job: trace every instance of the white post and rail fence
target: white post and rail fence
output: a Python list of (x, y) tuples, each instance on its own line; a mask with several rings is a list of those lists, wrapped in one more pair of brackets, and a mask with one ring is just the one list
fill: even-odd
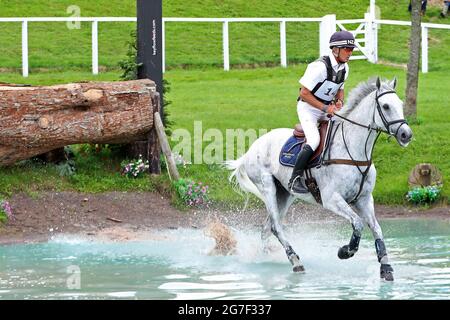
[[(328, 42), (331, 34), (338, 29), (351, 31), (355, 36), (357, 48), (354, 50), (362, 54), (352, 56), (351, 60), (366, 59), (370, 62), (377, 63), (378, 59), (378, 25), (388, 25), (411, 26), (411, 21), (382, 20), (376, 19), (374, 10), (370, 10), (363, 19), (336, 20), (336, 15), (329, 15), (319, 18), (163, 18), (162, 29), (162, 41), (163, 73), (165, 69), (165, 24), (178, 22), (207, 23), (222, 23), (223, 57), (223, 69), (226, 71), (230, 70), (230, 46), (229, 23), (256, 22), (279, 23), (280, 57), (280, 65), (287, 68), (286, 24), (295, 22), (319, 23), (319, 52), (321, 56), (329, 53)], [(27, 77), (29, 73), (28, 48), (28, 27), (34, 22), (92, 22), (92, 73), (97, 75), (99, 71), (98, 60), (98, 24), (109, 22), (137, 22), (136, 17), (33, 17), (31, 18), (0, 18), (0, 23), (22, 23), (22, 76)], [(428, 72), (428, 29), (450, 29), (450, 25), (442, 24), (422, 23), (422, 73)], [(356, 29), (345, 27), (349, 24), (360, 24)]]

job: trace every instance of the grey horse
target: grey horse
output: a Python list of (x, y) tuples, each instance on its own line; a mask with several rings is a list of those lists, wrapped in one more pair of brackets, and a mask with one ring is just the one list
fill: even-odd
[[(339, 248), (338, 257), (342, 259), (351, 258), (357, 251), (363, 229), (366, 223), (374, 235), (376, 252), (380, 265), (380, 277), (388, 281), (393, 281), (393, 269), (389, 263), (387, 252), (383, 238), (383, 234), (374, 212), (374, 202), (372, 194), (376, 179), (376, 169), (371, 160), (374, 145), (380, 133), (384, 132), (395, 137), (400, 146), (406, 147), (412, 139), (412, 132), (404, 118), (402, 101), (395, 92), (396, 78), (391, 81), (374, 78), (360, 84), (350, 92), (348, 102), (333, 118), (334, 124), (330, 133), (331, 139), (328, 159), (341, 159), (359, 165), (348, 165), (331, 161), (326, 165), (311, 169), (311, 175), (317, 182), (321, 197), (323, 207), (347, 219), (354, 229), (349, 244)], [(231, 170), (230, 181), (234, 180), (242, 190), (252, 193), (263, 201), (269, 214), (262, 232), (262, 239), (265, 244), (272, 232), (282, 245), (295, 272), (303, 272), (304, 268), (299, 258), (286, 237), (280, 222), (293, 202), (297, 198), (310, 203), (317, 203), (311, 193), (303, 194), (292, 194), (287, 186), (293, 169), (279, 163), (279, 156), (282, 146), (292, 134), (292, 128), (279, 128), (271, 131), (257, 139), (243, 156), (236, 160), (226, 161), (226, 167)]]

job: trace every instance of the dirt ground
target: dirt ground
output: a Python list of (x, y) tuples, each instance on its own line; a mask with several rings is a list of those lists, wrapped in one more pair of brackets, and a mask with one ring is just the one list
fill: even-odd
[[(242, 211), (244, 203), (238, 208), (231, 208), (224, 210), (203, 208), (184, 211), (177, 210), (170, 204), (170, 200), (157, 193), (141, 193), (111, 192), (99, 194), (84, 194), (73, 192), (46, 192), (34, 198), (24, 194), (16, 194), (10, 200), (15, 218), (4, 225), (0, 227), (0, 244), (17, 243), (29, 243), (48, 240), (53, 236), (59, 234), (78, 234), (115, 240), (129, 240), (138, 238), (139, 234), (151, 229), (203, 228), (212, 221), (218, 220), (230, 226), (250, 226), (259, 227), (265, 222), (266, 214), (264, 209)], [(416, 209), (398, 207), (376, 206), (376, 212), (379, 219), (398, 218), (404, 217), (411, 218), (433, 218), (450, 220), (450, 207), (446, 206), (436, 207), (425, 211)], [(321, 220), (343, 219), (317, 206), (313, 206), (299, 203), (292, 206), (286, 218), (286, 222), (295, 222), (313, 219)]]

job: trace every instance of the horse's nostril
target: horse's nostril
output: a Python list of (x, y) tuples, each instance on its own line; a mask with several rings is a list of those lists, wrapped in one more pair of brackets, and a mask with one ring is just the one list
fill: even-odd
[(405, 139), (406, 138), (406, 134), (404, 133), (402, 133), (401, 136), (402, 139)]

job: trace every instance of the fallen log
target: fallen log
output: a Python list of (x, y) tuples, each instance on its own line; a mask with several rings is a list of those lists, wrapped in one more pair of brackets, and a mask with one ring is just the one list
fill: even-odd
[(154, 81), (146, 79), (131, 81), (71, 83), (73, 84), (42, 87), (17, 86), (0, 84), (0, 165), (10, 165), (14, 163), (67, 145), (84, 143), (101, 144), (107, 144), (126, 143), (134, 141), (147, 139), (149, 131), (154, 127), (154, 120), (153, 115), (155, 106), (152, 99), (156, 93)]

